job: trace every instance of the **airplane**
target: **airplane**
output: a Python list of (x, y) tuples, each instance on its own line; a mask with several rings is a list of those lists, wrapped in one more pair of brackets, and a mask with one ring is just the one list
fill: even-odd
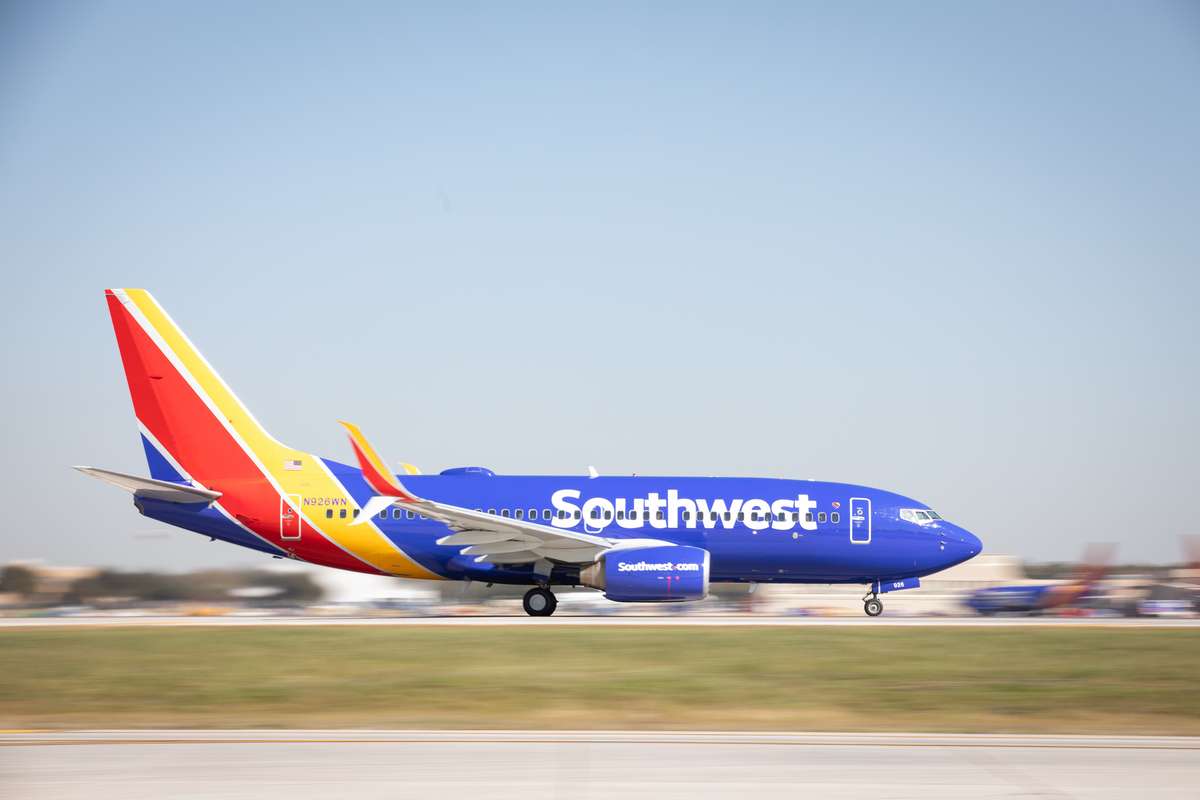
[(587, 476), (500, 475), (480, 466), (454, 467), (429, 476), (406, 464), (401, 475), (392, 471), (356, 425), (344, 421), (357, 467), (289, 447), (270, 436), (147, 290), (107, 289), (105, 293), (150, 473), (148, 478), (90, 467), (76, 469), (131, 492), (136, 509), (145, 517), (277, 557), (372, 574), (528, 586), (522, 605), (529, 616), (551, 616), (557, 607), (554, 586), (582, 586), (602, 591), (609, 601), (650, 603), (700, 600), (708, 595), (710, 582), (864, 584), (864, 612), (874, 618), (884, 610), (879, 594), (920, 587), (920, 578), (969, 560), (983, 549), (977, 536), (941, 518), (925, 504), (899, 494), (851, 484), (774, 478), (601, 476), (591, 467)]
[(1084, 558), (1084, 566), (1073, 580), (1062, 583), (995, 586), (977, 590), (967, 597), (965, 604), (982, 616), (990, 616), (1003, 613), (1012, 614), (1037, 615), (1050, 610), (1070, 606), (1091, 593), (1107, 572), (1107, 567), (1112, 555), (1112, 547), (1090, 548)]

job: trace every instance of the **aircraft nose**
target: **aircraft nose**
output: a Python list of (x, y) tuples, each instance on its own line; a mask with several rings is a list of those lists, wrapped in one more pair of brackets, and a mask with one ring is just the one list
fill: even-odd
[(982, 552), (982, 543), (980, 539), (973, 534), (960, 527), (954, 526), (954, 532), (960, 544), (967, 549), (969, 558)]
[(942, 533), (945, 553), (951, 565), (961, 563), (979, 554), (983, 548), (981, 540), (973, 534), (962, 528), (948, 523), (944, 523)]

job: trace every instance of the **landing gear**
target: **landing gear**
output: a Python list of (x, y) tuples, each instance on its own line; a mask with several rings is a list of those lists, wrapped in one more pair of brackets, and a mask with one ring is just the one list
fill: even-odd
[(877, 617), (883, 612), (883, 605), (876, 594), (873, 593), (864, 598), (864, 612), (870, 617)]
[(526, 613), (531, 616), (551, 616), (557, 608), (557, 600), (554, 594), (548, 589), (540, 587), (531, 588), (523, 597), (523, 607)]

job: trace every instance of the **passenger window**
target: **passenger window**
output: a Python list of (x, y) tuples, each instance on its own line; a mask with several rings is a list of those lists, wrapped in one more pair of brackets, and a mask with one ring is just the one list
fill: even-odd
[(401, 509), (393, 509), (392, 514), (392, 519), (400, 519), (403, 513)]
[(538, 511), (534, 508), (530, 508), (527, 515), (527, 519), (532, 520), (536, 520), (538, 516)]
[(744, 512), (738, 512), (737, 516), (737, 520), (740, 521), (744, 521)]
[(519, 508), (515, 510), (514, 515), (516, 519), (522, 519), (524, 514), (524, 510)]
[(731, 519), (731, 512), (725, 512), (724, 515), (724, 520), (726, 521), (730, 521)]
[(813, 522), (813, 516), (812, 512), (806, 512), (805, 515), (805, 521), (809, 523)]
[(339, 510), (339, 518), (343, 518), (343, 520), (346, 516), (346, 511), (344, 508)]
[(682, 512), (682, 517), (683, 521), (690, 521), (691, 517), (690, 512), (686, 510)]
[(580, 520), (581, 518), (581, 512), (578, 508), (574, 512), (573, 516), (575, 520)]
[(616, 520), (624, 520), (625, 516), (624, 510), (617, 510), (616, 515)]
[(326, 518), (330, 518), (330, 520), (333, 516), (333, 510), (331, 509), (327, 509), (325, 514)]
[(415, 518), (415, 515), (413, 511), (409, 510), (407, 512), (406, 510), (406, 515), (407, 519), (411, 520)]
[(657, 512), (657, 518), (660, 520), (665, 520), (665, 513), (662, 509)]
[(559, 509), (557, 512), (557, 516), (561, 519), (566, 517), (566, 515), (567, 515), (565, 510)]
[(543, 519), (549, 521), (547, 520), (551, 520), (552, 515), (550, 509), (543, 509)]
[(504, 507), (501, 511), (501, 516), (504, 517), (509, 517), (511, 516), (510, 511), (509, 509), (505, 508)]
[(611, 520), (612, 518), (612, 513), (614, 512), (606, 510), (605, 512), (604, 510), (603, 518), (606, 520)]
[(487, 512), (487, 513), (491, 515), (495, 515), (496, 513), (496, 509), (494, 508), (489, 508)]
[(826, 523), (827, 517), (826, 512), (818, 512), (818, 522), (822, 523)]
[(359, 516), (360, 510), (361, 509), (355, 508), (353, 511), (353, 517), (356, 518)]
[(386, 509), (379, 513), (379, 519), (387, 519), (388, 517), (388, 512)]
[(835, 524), (839, 522), (840, 518), (839, 512), (831, 512), (830, 517), (831, 522)]

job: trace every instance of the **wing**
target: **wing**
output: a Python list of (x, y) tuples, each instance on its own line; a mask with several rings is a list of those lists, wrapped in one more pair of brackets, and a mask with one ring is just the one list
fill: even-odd
[(590, 564), (597, 560), (600, 554), (616, 545), (616, 541), (604, 537), (556, 528), (531, 521), (499, 516), (418, 497), (406, 489), (386, 467), (385, 463), (356, 426), (347, 422), (340, 422), (347, 431), (366, 481), (377, 494), (362, 509), (355, 523), (365, 522), (384, 509), (394, 505), (446, 524), (455, 532), (438, 540), (438, 545), (463, 546), (462, 554), (475, 557), (475, 561), (502, 564), (522, 564), (544, 560), (572, 564)]

